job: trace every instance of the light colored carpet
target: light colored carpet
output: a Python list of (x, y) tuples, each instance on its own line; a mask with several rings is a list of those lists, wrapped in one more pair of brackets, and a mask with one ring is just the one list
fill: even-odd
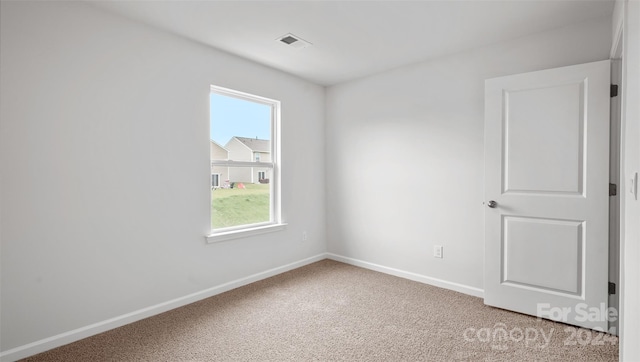
[(373, 361), (441, 361), (462, 360), (511, 361), (539, 360), (614, 361), (618, 359), (617, 339), (607, 335), (485, 306), (481, 299), (329, 260), (319, 262), (237, 289), (28, 358), (26, 361), (331, 361), (340, 360)]

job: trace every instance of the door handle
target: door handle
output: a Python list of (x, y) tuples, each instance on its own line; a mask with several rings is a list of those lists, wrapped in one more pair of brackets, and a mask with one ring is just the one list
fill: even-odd
[(498, 204), (497, 203), (497, 202), (493, 200), (489, 200), (491, 201), (488, 201), (487, 206), (490, 208), (496, 208)]

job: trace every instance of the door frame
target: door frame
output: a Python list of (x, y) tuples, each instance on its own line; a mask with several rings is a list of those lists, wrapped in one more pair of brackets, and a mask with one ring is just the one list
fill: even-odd
[(622, 95), (622, 52), (621, 45), (622, 34), (621, 31), (618, 35), (620, 39), (614, 45), (611, 56), (611, 84), (618, 86), (618, 95), (611, 98), (610, 105), (610, 151), (609, 155), (610, 159), (610, 183), (615, 184), (617, 189), (617, 195), (610, 197), (609, 230), (609, 281), (616, 285), (615, 293), (609, 295), (609, 308), (615, 308), (619, 317), (614, 321), (609, 321), (609, 333), (619, 336), (620, 308), (620, 295), (622, 287), (620, 282), (621, 268), (620, 260), (621, 256), (620, 240), (621, 232), (621, 216), (623, 213), (621, 198), (624, 191), (622, 187), (621, 146), (621, 139), (622, 135), (621, 131)]

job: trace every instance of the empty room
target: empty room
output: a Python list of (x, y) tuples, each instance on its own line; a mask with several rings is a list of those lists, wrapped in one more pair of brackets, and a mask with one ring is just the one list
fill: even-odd
[(640, 204), (638, 194), (640, 163), (640, 0), (349, 1), (0, 1), (0, 361), (59, 361), (512, 361), (517, 360), (640, 361)]

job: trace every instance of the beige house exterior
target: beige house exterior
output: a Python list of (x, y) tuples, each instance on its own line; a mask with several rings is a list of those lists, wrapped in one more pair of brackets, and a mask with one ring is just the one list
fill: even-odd
[[(228, 159), (234, 161), (257, 162), (271, 162), (271, 141), (262, 139), (241, 137), (236, 136), (231, 138), (224, 148), (228, 151)], [(230, 175), (229, 182), (259, 183), (261, 180), (270, 178), (270, 168), (250, 167), (234, 167), (229, 169)]]
[[(229, 167), (223, 166), (214, 166), (212, 163), (211, 168), (211, 187), (216, 188), (221, 187), (225, 185), (229, 179)], [(215, 142), (216, 141), (210, 140), (210, 160), (229, 160), (229, 151), (222, 146)]]

